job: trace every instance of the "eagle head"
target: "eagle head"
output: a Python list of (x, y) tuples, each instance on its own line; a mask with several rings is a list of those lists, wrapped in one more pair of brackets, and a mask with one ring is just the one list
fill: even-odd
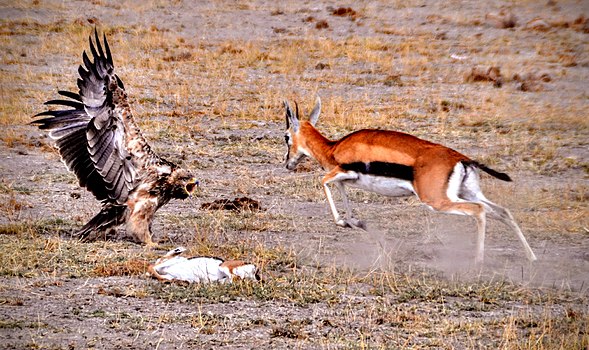
[(168, 181), (171, 186), (172, 197), (178, 199), (185, 199), (189, 197), (194, 191), (198, 187), (199, 183), (196, 179), (188, 170), (181, 168), (176, 168), (171, 174)]

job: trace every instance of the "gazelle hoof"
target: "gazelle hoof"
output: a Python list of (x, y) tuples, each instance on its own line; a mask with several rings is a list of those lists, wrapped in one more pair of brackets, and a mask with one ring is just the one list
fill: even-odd
[(537, 256), (536, 258), (535, 254), (532, 253), (528, 258), (529, 261), (532, 262), (537, 261)]
[(352, 227), (348, 222), (343, 219), (340, 219), (336, 220), (336, 225), (345, 228), (350, 228)]
[(365, 231), (366, 231), (366, 225), (363, 221), (353, 218), (345, 220), (346, 219), (340, 219), (336, 221), (336, 225), (346, 228), (352, 228), (361, 229)]
[(349, 223), (351, 227), (364, 230), (364, 231), (368, 230), (364, 221), (352, 218), (347, 222)]

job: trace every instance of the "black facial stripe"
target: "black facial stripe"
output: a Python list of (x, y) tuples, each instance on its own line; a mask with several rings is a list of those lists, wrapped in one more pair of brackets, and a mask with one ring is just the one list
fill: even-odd
[(395, 178), (410, 181), (414, 180), (413, 171), (413, 167), (405, 165), (385, 162), (376, 161), (367, 163), (361, 162), (357, 162), (341, 165), (342, 170), (353, 171), (364, 174)]

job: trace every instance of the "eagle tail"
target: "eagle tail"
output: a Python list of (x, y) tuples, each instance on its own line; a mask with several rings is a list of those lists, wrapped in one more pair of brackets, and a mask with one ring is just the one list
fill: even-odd
[(80, 240), (85, 241), (88, 239), (91, 234), (95, 234), (103, 232), (110, 228), (121, 224), (125, 222), (128, 210), (127, 206), (123, 205), (116, 205), (108, 204), (101, 209), (101, 211), (97, 214), (76, 233)]

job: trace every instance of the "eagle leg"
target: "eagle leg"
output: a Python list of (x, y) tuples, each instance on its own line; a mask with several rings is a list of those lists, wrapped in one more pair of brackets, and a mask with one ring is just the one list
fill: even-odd
[(130, 213), (127, 222), (127, 232), (133, 236), (137, 241), (152, 247), (156, 245), (152, 240), (151, 230), (151, 226), (155, 213), (159, 207), (157, 204), (157, 198), (152, 197), (138, 200), (132, 205), (130, 205)]

